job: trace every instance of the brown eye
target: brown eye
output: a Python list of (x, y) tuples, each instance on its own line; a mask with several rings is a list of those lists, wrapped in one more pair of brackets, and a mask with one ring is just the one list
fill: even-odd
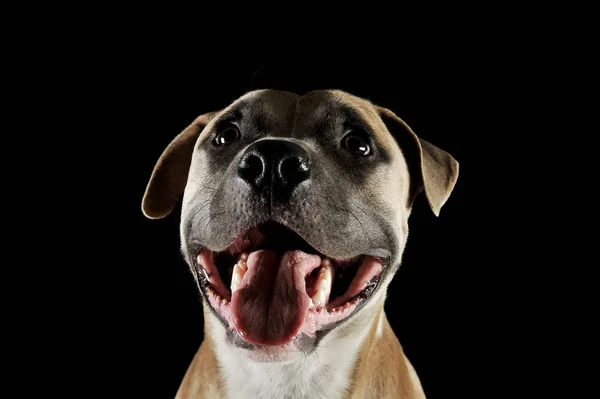
[(363, 137), (353, 132), (352, 132), (344, 137), (343, 142), (344, 145), (347, 150), (354, 154), (364, 156), (371, 154), (371, 149), (369, 145), (367, 140)]
[(229, 126), (217, 134), (214, 140), (214, 144), (218, 146), (225, 146), (230, 144), (240, 139), (240, 134), (239, 129), (235, 126)]

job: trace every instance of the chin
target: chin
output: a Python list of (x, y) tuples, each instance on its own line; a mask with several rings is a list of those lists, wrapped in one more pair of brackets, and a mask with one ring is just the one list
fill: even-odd
[(296, 345), (291, 343), (281, 346), (274, 346), (254, 345), (251, 349), (247, 349), (236, 347), (236, 351), (244, 357), (252, 361), (259, 363), (292, 363), (306, 356), (304, 352), (297, 347)]

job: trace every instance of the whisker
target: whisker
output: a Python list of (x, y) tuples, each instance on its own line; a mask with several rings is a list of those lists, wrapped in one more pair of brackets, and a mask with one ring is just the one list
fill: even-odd
[(188, 179), (199, 186), (208, 190), (216, 191), (218, 189), (216, 188), (210, 187), (200, 183), (189, 177)]

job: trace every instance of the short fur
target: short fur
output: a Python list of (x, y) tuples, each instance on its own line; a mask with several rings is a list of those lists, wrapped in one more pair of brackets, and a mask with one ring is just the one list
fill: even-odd
[[(264, 90), (247, 93), (224, 110), (201, 115), (166, 148), (152, 174), (142, 204), (143, 213), (150, 218), (166, 217), (183, 196), (181, 223), (182, 250), (194, 273), (194, 256), (202, 246), (218, 252), (250, 227), (270, 219), (303, 232), (305, 240), (327, 256), (345, 258), (374, 251), (388, 259), (377, 289), (350, 318), (302, 340), (303, 355), (290, 361), (268, 361), (270, 348), (244, 347), (234, 331), (204, 301), (205, 339), (190, 366), (177, 393), (177, 398), (425, 398), (421, 384), (385, 316), (384, 307), (387, 286), (400, 265), (408, 231), (408, 219), (414, 198), (422, 191), (436, 216), (449, 197), (458, 177), (458, 163), (451, 155), (420, 138), (391, 111), (341, 91), (315, 91), (302, 96), (287, 92)], [(290, 197), (265, 199), (247, 188), (236, 177), (237, 165), (244, 150), (253, 143), (268, 139), (284, 140), (302, 146), (312, 158), (310, 183), (296, 189)], [(351, 157), (338, 143), (349, 129), (362, 129), (372, 138), (373, 152), (370, 158)], [(229, 121), (235, 121), (244, 131), (240, 142), (226, 149), (218, 149), (210, 145), (214, 135)]]

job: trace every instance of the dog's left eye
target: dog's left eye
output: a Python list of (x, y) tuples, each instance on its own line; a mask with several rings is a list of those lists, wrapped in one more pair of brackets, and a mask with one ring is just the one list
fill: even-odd
[(342, 139), (342, 145), (349, 151), (354, 154), (359, 155), (365, 156), (371, 154), (371, 148), (367, 139), (362, 135), (355, 132), (351, 132)]
[(229, 126), (217, 134), (214, 140), (214, 144), (218, 146), (225, 146), (230, 144), (238, 140), (241, 135), (239, 129), (235, 126), (231, 125), (233, 126)]

